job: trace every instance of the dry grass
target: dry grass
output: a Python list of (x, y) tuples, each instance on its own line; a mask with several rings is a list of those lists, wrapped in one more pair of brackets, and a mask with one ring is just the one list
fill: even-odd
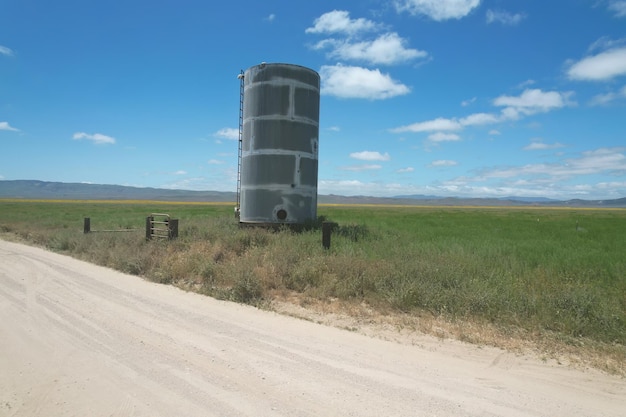
[(268, 308), (280, 313), (301, 319), (360, 333), (368, 336), (410, 345), (420, 345), (433, 342), (432, 338), (442, 342), (446, 340), (455, 340), (481, 346), (488, 346), (502, 349), (513, 353), (580, 369), (593, 368), (610, 374), (626, 377), (626, 363), (623, 346), (597, 343), (591, 341), (572, 343), (556, 336), (538, 333), (530, 334), (526, 330), (511, 327), (504, 329), (469, 317), (463, 320), (454, 320), (444, 316), (436, 316), (427, 312), (407, 314), (396, 310), (386, 310), (372, 307), (364, 303), (347, 302), (339, 299), (325, 300), (312, 299), (297, 293), (286, 294), (282, 293), (271, 296), (272, 301)]
[[(340, 223), (330, 251), (322, 249), (319, 229), (296, 234), (288, 230), (240, 229), (232, 218), (232, 204), (168, 204), (152, 202), (0, 202), (4, 218), (0, 219), (0, 237), (18, 239), (155, 281), (219, 298), (269, 308), (305, 319), (411, 344), (422, 332), (439, 339), (455, 339), (479, 345), (489, 345), (574, 366), (589, 366), (626, 377), (626, 276), (624, 211), (588, 211), (463, 208), (367, 207), (325, 206), (319, 212)], [(168, 212), (180, 220), (179, 239), (169, 242), (146, 242), (141, 229), (149, 212)], [(82, 234), (82, 217), (91, 217), (93, 229), (138, 228), (138, 233)]]

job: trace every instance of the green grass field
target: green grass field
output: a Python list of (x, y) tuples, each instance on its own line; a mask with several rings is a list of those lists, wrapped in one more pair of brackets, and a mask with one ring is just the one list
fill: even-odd
[[(433, 315), (457, 323), (478, 323), (496, 328), (503, 336), (515, 334), (575, 346), (592, 344), (613, 357), (623, 372), (626, 355), (626, 210), (569, 209), (352, 206), (320, 206), (318, 215), (338, 223), (330, 251), (322, 248), (319, 228), (297, 233), (287, 230), (272, 231), (252, 228), (239, 228), (233, 214), (233, 204), (167, 204), (156, 202), (65, 202), (0, 200), (0, 232), (98, 264), (220, 298), (259, 305), (277, 298), (296, 295), (300, 300), (337, 300), (347, 303), (364, 303), (383, 314)], [(179, 238), (169, 242), (145, 241), (145, 217), (153, 212), (168, 213), (179, 220)], [(90, 217), (92, 230), (136, 228), (136, 232), (83, 234), (83, 217)]]

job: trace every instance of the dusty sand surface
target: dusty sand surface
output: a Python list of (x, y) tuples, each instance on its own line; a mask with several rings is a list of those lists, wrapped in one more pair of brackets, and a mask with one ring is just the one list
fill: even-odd
[(0, 416), (569, 416), (626, 416), (626, 380), (590, 370), (582, 371), (500, 351), (423, 336), (416, 345), (402, 344), (213, 299), (150, 282), (36, 248), (0, 240)]

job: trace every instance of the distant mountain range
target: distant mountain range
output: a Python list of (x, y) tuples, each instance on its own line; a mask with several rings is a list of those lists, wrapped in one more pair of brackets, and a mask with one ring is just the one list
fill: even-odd
[(37, 199), (119, 200), (154, 200), (158, 201), (221, 202), (236, 202), (236, 192), (198, 191), (176, 190), (152, 188), (145, 188), (115, 185), (51, 182), (32, 180), (13, 180), (9, 181), (0, 181), (0, 198)]
[[(92, 200), (142, 200), (192, 202), (236, 202), (236, 192), (202, 191), (177, 190), (97, 184), (51, 182), (32, 180), (6, 180), (0, 182), (0, 198), (25, 199), (59, 199)], [(391, 197), (351, 196), (331, 195), (318, 195), (318, 202), (322, 204), (378, 204), (411, 205), (476, 206), (539, 206), (617, 208), (626, 208), (626, 198), (603, 200), (587, 200), (577, 199), (562, 201), (539, 197), (531, 197), (515, 196), (500, 198), (470, 198), (442, 197), (431, 195), (402, 195)]]
[[(531, 203), (540, 203), (557, 202), (561, 201), (544, 197), (525, 197), (510, 196), (506, 197), (500, 197), (496, 200), (507, 201), (511, 201)], [(435, 196), (433, 195), (400, 195), (393, 198), (401, 198), (421, 200), (428, 200), (441, 199), (446, 197)]]

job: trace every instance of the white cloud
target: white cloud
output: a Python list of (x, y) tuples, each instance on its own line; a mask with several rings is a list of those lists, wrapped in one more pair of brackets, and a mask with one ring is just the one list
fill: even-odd
[(465, 100), (461, 102), (461, 106), (466, 107), (474, 103), (477, 99), (478, 98), (474, 97), (473, 98), (466, 100)]
[(105, 135), (98, 133), (93, 134), (89, 134), (82, 132), (78, 132), (73, 135), (73, 140), (83, 140), (83, 139), (91, 141), (95, 144), (101, 145), (102, 144), (115, 144), (116, 142), (115, 138)]
[(451, 19), (459, 19), (465, 17), (474, 9), (479, 6), (481, 0), (396, 0), (395, 3), (396, 10), (399, 12), (407, 12), (412, 15), (424, 15), (436, 21), (441, 21)]
[(238, 140), (239, 138), (239, 130), (235, 128), (223, 128), (214, 133), (214, 136), (227, 139), (230, 140)]
[(11, 126), (10, 126), (8, 122), (4, 121), (5, 122), (0, 122), (0, 131), (4, 130), (5, 131), (18, 131), (20, 130)]
[(432, 142), (458, 141), (461, 139), (459, 135), (452, 133), (437, 132), (432, 134), (428, 135), (428, 140)]
[(273, 22), (275, 20), (276, 16), (276, 15), (272, 13), (273, 14), (268, 15), (266, 18), (267, 21), (269, 22)]
[(381, 154), (380, 152), (370, 151), (364, 151), (360, 152), (355, 152), (350, 154), (350, 157), (355, 159), (369, 161), (388, 161), (391, 159), (388, 153)]
[(360, 165), (346, 166), (341, 168), (342, 170), (349, 171), (360, 171), (373, 170), (377, 170), (382, 168), (382, 166), (377, 164), (362, 164), (364, 165)]
[(322, 84), (321, 93), (342, 98), (360, 98), (372, 100), (385, 99), (401, 95), (409, 94), (410, 90), (409, 87), (392, 79), (388, 74), (382, 74), (379, 69), (373, 70), (355, 66), (346, 66), (339, 64), (332, 66), (321, 66), (320, 73)]
[(458, 162), (453, 160), (435, 160), (428, 166), (431, 167), (447, 167), (454, 166), (458, 165)]
[(531, 151), (536, 150), (545, 150), (561, 148), (566, 146), (558, 142), (551, 144), (544, 143), (541, 139), (533, 139), (530, 144), (524, 147), (523, 150)]
[(325, 129), (327, 130), (335, 132), (339, 132), (341, 130), (340, 127), (336, 126), (332, 126)]
[[(445, 132), (461, 130), (465, 127), (494, 124), (509, 120), (516, 120), (524, 116), (545, 112), (577, 104), (571, 100), (572, 92), (561, 92), (553, 91), (545, 92), (539, 89), (526, 89), (520, 96), (500, 96), (493, 101), (494, 106), (503, 107), (499, 115), (489, 113), (475, 113), (459, 119), (455, 118), (439, 118), (390, 129), (392, 133), (413, 132)], [(447, 138), (441, 133), (433, 134), (429, 139), (435, 141), (439, 138)]]
[(174, 171), (174, 175), (186, 175), (187, 173), (187, 172), (183, 170), (179, 170), (175, 172)]
[(488, 134), (493, 136), (500, 135), (501, 135), (501, 132), (500, 131), (496, 129), (493, 129), (489, 131)]
[(219, 160), (215, 159), (211, 159), (207, 161), (208, 164), (213, 165), (217, 165), (224, 164), (224, 161)]
[(603, 36), (590, 45), (587, 52), (590, 54), (597, 50), (604, 51), (621, 47), (626, 45), (626, 38), (622, 38), (614, 39), (608, 36)]
[(626, 189), (626, 181), (622, 182), (616, 181), (612, 181), (610, 182), (601, 182), (596, 184), (593, 188), (606, 189), (612, 189), (621, 188)]
[[(497, 167), (480, 171), (471, 176), (463, 176), (447, 179), (440, 176), (429, 184), (372, 182), (365, 182), (352, 179), (328, 179), (321, 178), (318, 184), (320, 193), (325, 194), (395, 196), (396, 195), (421, 194), (443, 196), (470, 197), (502, 197), (515, 195), (522, 196), (546, 197), (559, 199), (582, 198), (602, 199), (623, 197), (626, 192), (626, 183), (623, 179), (626, 174), (626, 147), (619, 148), (602, 148), (580, 153), (572, 158), (556, 154), (557, 159), (550, 163), (533, 164), (505, 167)], [(444, 172), (462, 164), (453, 165), (447, 160), (443, 159), (431, 162), (428, 167), (433, 171)], [(413, 178), (413, 175), (401, 176), (400, 172), (414, 172), (413, 168), (396, 170), (397, 178)], [(606, 175), (613, 176), (614, 180), (606, 179), (590, 182), (597, 175)]]
[(621, 99), (626, 98), (626, 85), (623, 88), (616, 92), (611, 92), (603, 94), (596, 95), (591, 99), (589, 104), (592, 106), (607, 105), (614, 101)]
[(11, 56), (15, 55), (14, 54), (14, 53), (10, 48), (0, 45), (0, 55)]
[(407, 173), (414, 172), (414, 168), (412, 167), (409, 167), (405, 168), (399, 169), (395, 172), (400, 173)]
[(607, 50), (596, 55), (589, 56), (571, 65), (567, 71), (567, 76), (572, 80), (595, 81), (606, 81), (616, 77), (626, 75), (626, 47)]
[(410, 125), (403, 126), (396, 128), (390, 130), (394, 133), (411, 132), (417, 133), (418, 132), (441, 131), (451, 131), (458, 130), (462, 129), (462, 125), (456, 120), (452, 119), (440, 118), (422, 122), (414, 123)]
[(343, 33), (349, 35), (354, 35), (358, 33), (377, 30), (380, 26), (379, 24), (364, 18), (350, 19), (349, 12), (347, 11), (333, 10), (333, 11), (325, 13), (314, 20), (314, 25), (306, 29), (304, 33), (311, 33), (318, 34), (325, 33), (329, 34), (334, 33)]
[(362, 40), (362, 35), (368, 32), (377, 31), (383, 28), (381, 24), (365, 19), (350, 19), (349, 12), (336, 10), (324, 14), (315, 20), (315, 25), (304, 31), (310, 34), (336, 34), (342, 37), (341, 39), (335, 38), (323, 39), (311, 47), (317, 50), (329, 50), (327, 57), (347, 61), (359, 61), (374, 64), (390, 65), (409, 61), (414, 59), (428, 57), (427, 52), (408, 47), (406, 40), (394, 32), (388, 32), (371, 39)]
[(508, 25), (513, 26), (518, 24), (527, 16), (522, 13), (517, 13), (513, 14), (505, 11), (494, 11), (490, 9), (486, 13), (486, 20), (488, 24), (496, 22), (504, 25)]
[(499, 97), (494, 100), (493, 105), (506, 108), (502, 110), (502, 116), (506, 119), (510, 119), (514, 120), (519, 118), (523, 115), (528, 115), (544, 112), (576, 104), (569, 99), (574, 94), (571, 92), (561, 92), (553, 91), (545, 92), (539, 89), (527, 89), (519, 96), (508, 96), (504, 95)]
[(535, 84), (536, 82), (535, 80), (529, 79), (525, 81), (524, 81), (517, 86), (517, 88), (521, 89), (525, 89), (530, 86)]
[(620, 0), (614, 0), (609, 3), (608, 8), (611, 11), (615, 13), (615, 17), (626, 17), (626, 1)]
[(578, 158), (569, 158), (557, 163), (530, 164), (518, 167), (501, 168), (485, 171), (480, 175), (481, 179), (491, 178), (538, 177), (552, 178), (554, 180), (568, 178), (581, 175), (609, 174), (615, 174), (622, 175), (626, 174), (626, 155), (624, 155), (624, 148), (601, 148), (596, 150), (583, 152)]
[(427, 52), (406, 47), (407, 41), (396, 33), (392, 32), (380, 35), (376, 40), (355, 42), (348, 40), (342, 40), (342, 41), (331, 39), (321, 41), (316, 46), (317, 49), (322, 49), (328, 47), (332, 48), (328, 55), (329, 57), (347, 60), (363, 61), (373, 64), (379, 64), (390, 65), (408, 61), (418, 58), (424, 58), (428, 56)]
[(464, 126), (469, 126), (490, 124), (497, 123), (501, 120), (498, 117), (492, 114), (488, 113), (475, 113), (459, 120), (460, 124)]

